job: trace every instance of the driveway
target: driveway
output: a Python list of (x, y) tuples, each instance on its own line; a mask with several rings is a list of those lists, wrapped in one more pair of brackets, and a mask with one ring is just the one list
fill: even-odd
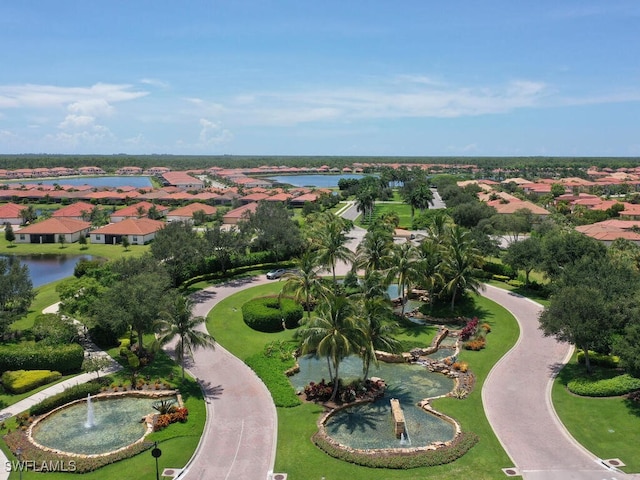
[(514, 464), (500, 467), (517, 467), (525, 480), (620, 480), (640, 477), (606, 468), (597, 457), (578, 444), (559, 421), (551, 402), (551, 389), (554, 377), (570, 356), (573, 350), (569, 344), (561, 343), (550, 337), (544, 337), (538, 327), (538, 317), (543, 307), (528, 299), (491, 286), (486, 286), (483, 295), (508, 309), (516, 318), (520, 326), (520, 336), (518, 342), (493, 368), (484, 384), (482, 398), (487, 417), (494, 431)]
[[(213, 350), (196, 350), (193, 361), (189, 366), (190, 373), (196, 377), (201, 384), (205, 393), (207, 420), (201, 441), (193, 458), (180, 478), (187, 480), (233, 480), (237, 479), (256, 480), (267, 480), (274, 467), (277, 438), (277, 414), (271, 395), (264, 384), (250, 368), (219, 345)], [(269, 282), (264, 277), (256, 278), (235, 280), (222, 285), (209, 287), (195, 294), (196, 305), (192, 314), (205, 317), (218, 302), (241, 290)]]

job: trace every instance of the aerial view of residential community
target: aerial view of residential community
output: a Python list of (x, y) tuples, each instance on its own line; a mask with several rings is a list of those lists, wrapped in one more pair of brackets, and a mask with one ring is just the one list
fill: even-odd
[(0, 256), (0, 480), (134, 479), (233, 480), (441, 479), (640, 480), (640, 4), (632, 0), (515, 3), (499, 0), (457, 7), (427, 1), (320, 3), (199, 0), (187, 3), (10, 2), (0, 8)]

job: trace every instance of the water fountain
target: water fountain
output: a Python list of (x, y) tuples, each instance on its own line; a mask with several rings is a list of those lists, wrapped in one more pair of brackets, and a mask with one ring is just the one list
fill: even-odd
[(87, 416), (86, 420), (84, 424), (85, 428), (88, 429), (92, 428), (95, 426), (95, 422), (94, 411), (92, 402), (91, 398), (91, 394), (87, 394)]
[(30, 439), (36, 446), (69, 453), (88, 455), (99, 455), (115, 451), (142, 440), (149, 431), (148, 425), (143, 419), (148, 415), (154, 413), (153, 402), (163, 398), (171, 398), (175, 401), (176, 396), (168, 397), (166, 391), (163, 396), (122, 395), (94, 397), (90, 396), (63, 406), (38, 419), (33, 423), (28, 432)]

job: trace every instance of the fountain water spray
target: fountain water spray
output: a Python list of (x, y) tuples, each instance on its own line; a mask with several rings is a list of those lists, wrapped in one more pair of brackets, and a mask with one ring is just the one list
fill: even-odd
[(85, 424), (84, 423), (85, 428), (89, 429), (94, 427), (95, 423), (94, 412), (90, 394), (88, 394), (87, 399), (87, 416)]

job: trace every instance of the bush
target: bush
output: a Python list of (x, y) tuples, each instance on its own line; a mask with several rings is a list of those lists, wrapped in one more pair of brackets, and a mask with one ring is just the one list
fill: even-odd
[(56, 314), (43, 314), (37, 316), (32, 327), (32, 333), (34, 334), (35, 340), (48, 345), (57, 345), (66, 344), (74, 342), (78, 339), (78, 326), (74, 324), (71, 320), (63, 318)]
[(524, 282), (523, 282), (519, 280), (510, 280), (506, 282), (508, 283), (507, 284), (516, 288), (520, 288), (524, 286)]
[(278, 407), (293, 407), (297, 406), (301, 403), (292, 385), (284, 372), (295, 364), (293, 356), (289, 355), (288, 358), (284, 358), (280, 355), (267, 355), (262, 353), (258, 353), (247, 358), (245, 362), (258, 376), (265, 384), (268, 388), (273, 398), (274, 404)]
[(297, 328), (304, 312), (302, 306), (292, 299), (284, 297), (282, 298), (276, 297), (263, 297), (251, 300), (245, 303), (242, 307), (243, 321), (251, 328), (258, 331), (269, 333), (282, 331), (283, 327), (283, 321), (287, 328)]
[[(598, 352), (589, 351), (589, 356), (590, 364), (596, 366), (601, 366), (607, 368), (618, 368), (620, 360), (619, 356), (608, 355), (597, 353)], [(577, 355), (577, 361), (580, 365), (585, 363), (585, 358), (584, 351), (579, 351)]]
[(355, 464), (372, 468), (406, 469), (441, 465), (450, 463), (460, 458), (472, 448), (478, 441), (478, 436), (470, 432), (463, 432), (451, 444), (432, 450), (422, 451), (408, 455), (403, 452), (371, 455), (342, 449), (333, 445), (320, 435), (316, 434), (312, 439), (316, 446), (332, 457)]
[(17, 394), (23, 393), (29, 391), (42, 385), (45, 385), (57, 380), (62, 376), (60, 372), (45, 370), (19, 370), (17, 371), (5, 371), (2, 375), (1, 380), (5, 389), (12, 393)]
[(494, 280), (504, 282), (509, 282), (510, 278), (509, 276), (493, 274), (491, 278)]
[(53, 346), (42, 345), (36, 344), (27, 348), (21, 344), (16, 345), (8, 345), (0, 347), (0, 371), (13, 370), (42, 370), (46, 369), (53, 370), (66, 374), (80, 371), (84, 357), (84, 350), (80, 345), (76, 344)]
[(30, 408), (30, 414), (35, 416), (43, 414), (72, 401), (87, 397), (89, 394), (94, 395), (100, 392), (102, 387), (99, 382), (89, 382), (84, 384), (79, 384), (71, 387), (58, 394), (54, 395), (43, 400)]
[(119, 335), (118, 333), (100, 325), (97, 325), (91, 328), (90, 328), (88, 332), (91, 339), (95, 344), (102, 348), (107, 349), (118, 346), (120, 344)]
[(508, 265), (496, 262), (485, 262), (482, 267), (483, 270), (493, 275), (498, 275), (507, 277), (511, 279), (516, 278), (517, 272), (513, 268)]
[(467, 350), (478, 351), (485, 348), (486, 346), (486, 340), (484, 337), (480, 336), (468, 341), (463, 344), (463, 348)]
[(627, 374), (623, 374), (612, 378), (595, 380), (583, 377), (572, 380), (568, 382), (567, 387), (569, 391), (577, 395), (593, 397), (604, 397), (624, 395), (640, 388), (640, 379), (633, 377)]
[(477, 332), (478, 326), (478, 320), (475, 316), (474, 318), (468, 321), (464, 328), (460, 332), (459, 336), (462, 341), (466, 341), (470, 339)]

